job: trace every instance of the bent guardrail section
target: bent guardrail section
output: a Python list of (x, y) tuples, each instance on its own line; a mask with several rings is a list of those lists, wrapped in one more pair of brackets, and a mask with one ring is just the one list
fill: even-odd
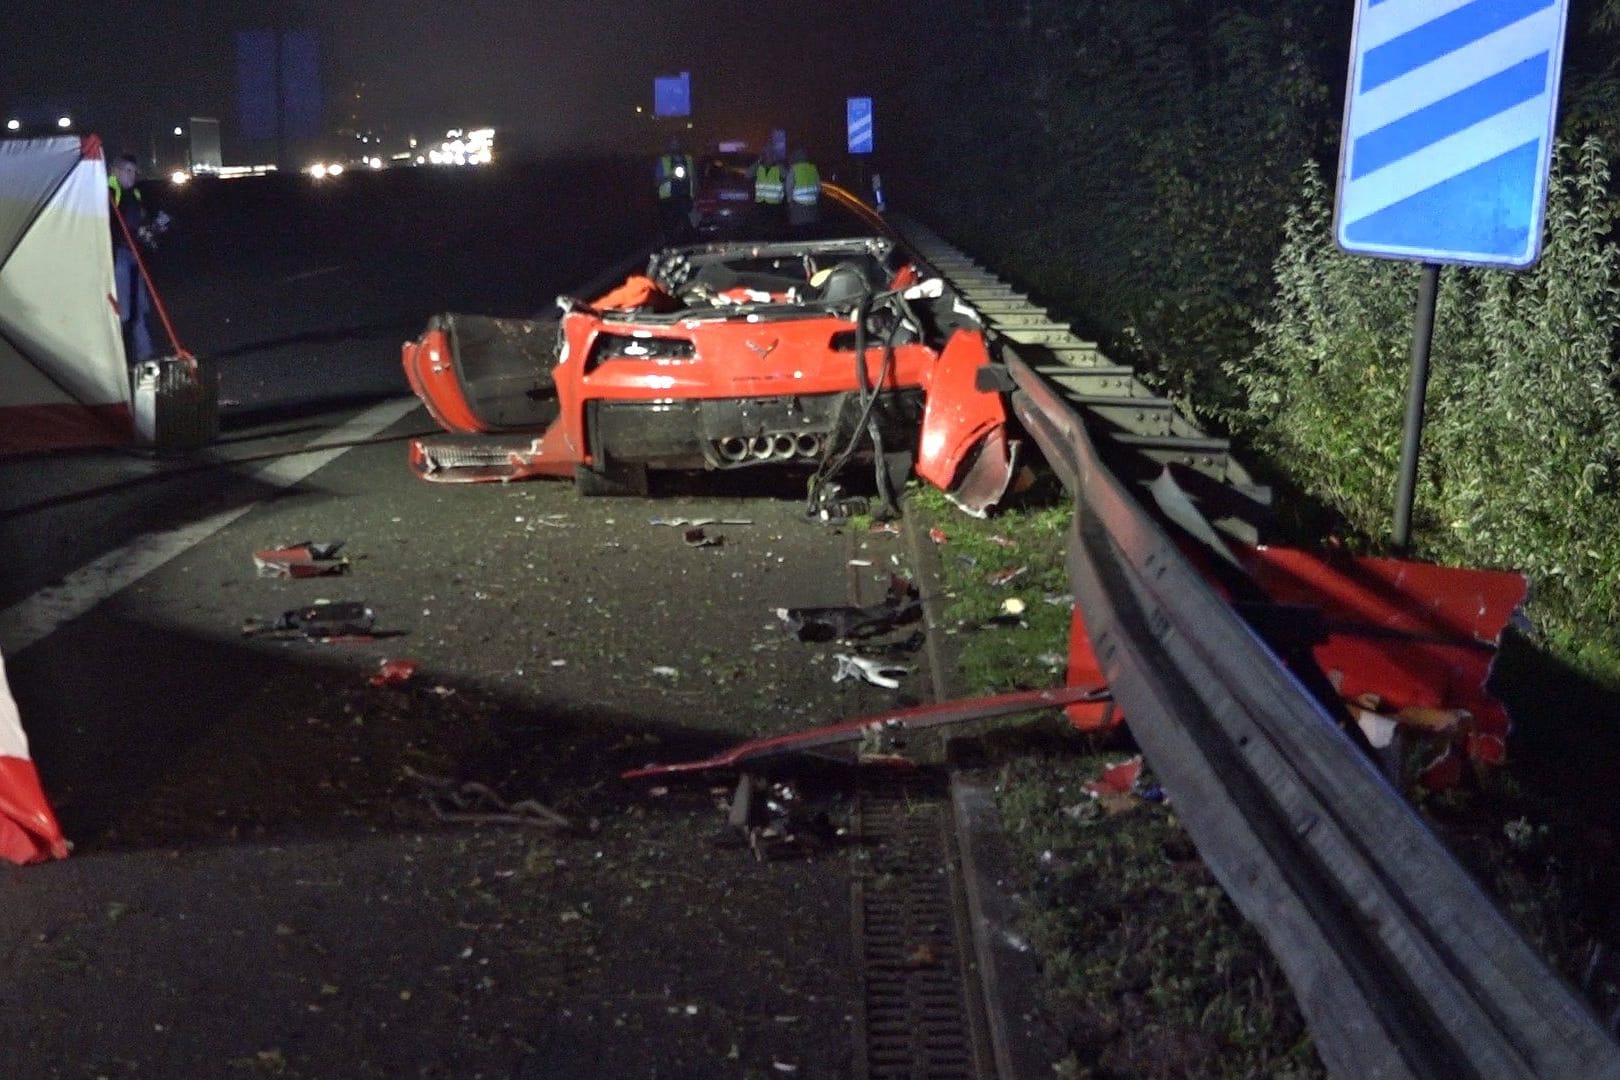
[[(1421, 820), (1254, 632), (1206, 582), (1129, 490), (1143, 478), (1110, 470), (1081, 413), (1137, 405), (1144, 390), (1064, 324), (1024, 296), (915, 223), (900, 219), (898, 229), (918, 253), (980, 305), (1014, 381), (1013, 410), (1076, 500), (1068, 562), (1073, 589), (1105, 677), (1135, 736), (1214, 875), (1266, 940), (1290, 980), (1324, 1063), (1344, 1077), (1468, 1077), (1567, 1076), (1620, 1078), (1620, 1051), (1575, 993), (1546, 965)], [(1192, 467), (1246, 499), (1266, 496), (1226, 454), (1224, 442), (1149, 426), (1113, 435), (1113, 452), (1138, 453), (1152, 470), (1170, 462)]]
[(1261, 930), (1291, 982), (1328, 1068), (1342, 1076), (1620, 1076), (1620, 1052), (1573, 992), (1548, 968), (1414, 813), (1241, 619), (1211, 588), (1100, 460), (1079, 416), (1009, 344), (1003, 352), (1017, 386), (1013, 409), (1077, 499), (1068, 568), (1097, 656), (1134, 734), (1209, 866), (1245, 915)]

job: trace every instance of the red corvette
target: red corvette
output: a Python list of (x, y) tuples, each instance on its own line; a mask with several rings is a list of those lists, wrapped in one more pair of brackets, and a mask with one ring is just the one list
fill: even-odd
[(583, 494), (645, 494), (648, 469), (706, 470), (793, 466), (810, 473), (813, 498), (852, 460), (877, 462), (880, 494), (906, 463), (971, 513), (983, 515), (1004, 495), (1015, 468), (1017, 444), (1009, 439), (999, 379), (979, 371), (992, 363), (978, 319), (940, 279), (929, 280), (888, 238), (866, 238), (762, 244), (715, 244), (664, 249), (612, 291), (589, 301), (560, 297), (557, 319), (523, 320), (437, 315), (420, 338), (403, 346), (403, 363), (412, 387), (451, 438), (414, 441), (409, 460), (420, 477), (436, 481), (508, 481), (542, 476), (572, 477)]

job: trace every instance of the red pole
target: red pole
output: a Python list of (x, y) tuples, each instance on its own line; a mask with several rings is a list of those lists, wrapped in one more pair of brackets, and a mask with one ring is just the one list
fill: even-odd
[[(117, 205), (113, 204), (111, 208), (114, 216), (118, 222), (134, 258), (139, 272), (151, 296), (165, 330), (173, 346), (176, 357), (189, 363), (194, 373), (197, 366), (197, 359), (179, 343), (171, 321), (159, 294), (154, 285), (139, 251), (138, 245)], [(132, 308), (136, 301), (132, 295), (131, 300)]]

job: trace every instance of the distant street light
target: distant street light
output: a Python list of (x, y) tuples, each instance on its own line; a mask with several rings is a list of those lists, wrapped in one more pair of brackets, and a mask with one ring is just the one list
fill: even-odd
[(7, 121), (7, 129), (11, 131), (18, 131), (21, 127), (21, 121), (16, 118), (12, 118)]
[(182, 126), (176, 126), (173, 130), (173, 134), (178, 137), (183, 136), (184, 132)]
[(58, 118), (57, 124), (60, 129), (66, 129), (72, 127), (72, 117), (64, 115)]

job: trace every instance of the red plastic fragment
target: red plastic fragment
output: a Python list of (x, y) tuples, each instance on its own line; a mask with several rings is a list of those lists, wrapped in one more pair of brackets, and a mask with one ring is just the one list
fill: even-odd
[(379, 662), (379, 669), (368, 680), (372, 686), (397, 685), (406, 682), (413, 677), (419, 667), (419, 662), (408, 659), (385, 659)]
[(1106, 766), (1098, 779), (1086, 782), (1083, 786), (1083, 790), (1093, 795), (1124, 795), (1132, 792), (1140, 776), (1144, 761), (1140, 754), (1131, 759)]

